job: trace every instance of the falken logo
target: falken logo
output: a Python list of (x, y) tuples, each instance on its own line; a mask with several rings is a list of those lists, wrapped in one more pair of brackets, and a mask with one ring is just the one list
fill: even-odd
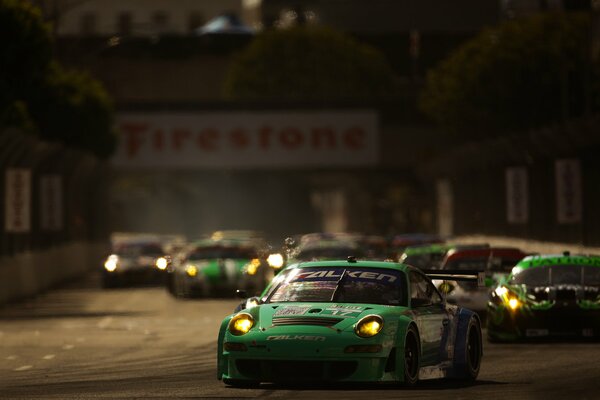
[(280, 340), (293, 340), (314, 341), (325, 341), (326, 337), (322, 336), (302, 335), (273, 335), (267, 337), (268, 342), (269, 341)]

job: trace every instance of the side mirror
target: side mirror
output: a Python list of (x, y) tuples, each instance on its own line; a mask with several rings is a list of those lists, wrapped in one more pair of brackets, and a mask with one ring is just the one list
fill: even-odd
[(246, 290), (242, 289), (237, 289), (236, 292), (236, 297), (240, 298), (241, 299), (246, 299), (248, 297), (247, 292)]

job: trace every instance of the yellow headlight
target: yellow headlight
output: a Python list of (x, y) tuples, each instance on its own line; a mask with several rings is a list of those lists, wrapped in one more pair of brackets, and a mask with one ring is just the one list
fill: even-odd
[(245, 313), (242, 313), (237, 315), (230, 320), (228, 328), (231, 334), (238, 336), (246, 334), (254, 325), (254, 321), (253, 317), (249, 314)]
[(195, 277), (197, 275), (198, 271), (197, 267), (194, 265), (188, 265), (185, 270), (187, 274), (191, 277)]
[(521, 303), (517, 298), (510, 298), (508, 301), (508, 305), (511, 310), (515, 310), (520, 307)]
[(168, 264), (168, 262), (166, 258), (164, 257), (160, 257), (156, 260), (155, 264), (157, 268), (161, 270), (165, 270), (167, 268)]
[(246, 270), (249, 275), (255, 275), (260, 265), (260, 260), (255, 258), (256, 259), (252, 259), (248, 264), (247, 263)]
[(371, 337), (376, 335), (380, 332), (383, 327), (383, 320), (380, 316), (376, 315), (370, 315), (361, 319), (355, 326), (355, 333), (359, 336), (364, 338)]

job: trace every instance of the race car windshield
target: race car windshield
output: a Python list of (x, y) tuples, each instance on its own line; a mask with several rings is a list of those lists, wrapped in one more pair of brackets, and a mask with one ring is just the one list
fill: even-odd
[(140, 256), (161, 256), (164, 252), (162, 248), (159, 244), (149, 243), (144, 244), (123, 244), (116, 247), (116, 253), (121, 256), (127, 257)]
[(349, 256), (361, 256), (357, 253), (357, 249), (352, 247), (326, 247), (322, 248), (315, 248), (303, 249), (299, 251), (295, 258), (301, 261), (308, 261), (317, 259), (344, 259)]
[(551, 266), (545, 266), (528, 269), (522, 271), (512, 277), (512, 283), (517, 284), (523, 284), (533, 286), (566, 285), (567, 284), (575, 285), (600, 286), (600, 268), (595, 266), (569, 265), (555, 265)]
[(291, 270), (287, 275), (268, 297), (267, 302), (331, 302), (358, 303), (407, 306), (405, 276), (403, 272), (394, 270), (369, 268), (343, 268), (323, 267), (321, 268), (307, 268)]
[(256, 253), (253, 249), (244, 248), (215, 246), (216, 247), (200, 247), (195, 249), (189, 254), (188, 259), (193, 260), (218, 259), (250, 259), (258, 257)]
[(493, 258), (489, 259), (465, 259), (452, 261), (446, 264), (446, 269), (467, 270), (475, 270), (496, 272), (508, 274), (520, 259)]

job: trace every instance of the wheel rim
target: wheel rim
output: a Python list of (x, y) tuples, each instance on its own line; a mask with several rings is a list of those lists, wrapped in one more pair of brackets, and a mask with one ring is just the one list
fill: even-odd
[(416, 376), (418, 368), (418, 357), (416, 343), (413, 335), (407, 337), (405, 349), (405, 368), (407, 372), (409, 377), (414, 379)]
[(474, 370), (477, 370), (479, 366), (480, 356), (479, 335), (476, 329), (472, 328), (469, 331), (469, 335), (467, 343), (467, 353), (470, 367)]

